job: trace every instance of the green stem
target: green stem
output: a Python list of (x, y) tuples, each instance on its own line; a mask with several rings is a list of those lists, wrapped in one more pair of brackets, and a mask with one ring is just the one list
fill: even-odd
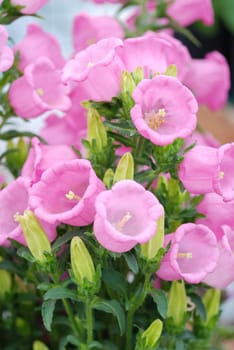
[(86, 304), (86, 318), (87, 324), (87, 345), (88, 345), (92, 342), (93, 338), (93, 322), (92, 307), (90, 301), (87, 301)]
[(131, 350), (132, 348), (132, 334), (133, 318), (135, 310), (134, 309), (130, 309), (128, 312), (127, 317), (127, 323), (126, 340), (126, 350)]
[(73, 314), (71, 307), (67, 299), (63, 298), (65, 299), (62, 299), (63, 304), (69, 319), (70, 324), (74, 334), (77, 337), (79, 337), (79, 332), (76, 321)]

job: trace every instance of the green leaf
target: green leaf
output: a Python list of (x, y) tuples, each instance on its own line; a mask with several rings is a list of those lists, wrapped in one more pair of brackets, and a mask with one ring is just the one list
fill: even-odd
[(120, 272), (113, 270), (103, 270), (102, 273), (102, 278), (104, 282), (107, 286), (113, 290), (118, 294), (122, 296), (126, 296), (127, 287), (127, 283), (126, 279)]
[(36, 261), (35, 260), (31, 253), (30, 253), (29, 249), (25, 247), (22, 247), (17, 250), (17, 255), (32, 263)]
[(184, 343), (181, 339), (177, 339), (176, 342), (176, 349), (174, 350), (185, 350)]
[(74, 231), (70, 232), (69, 232), (61, 236), (57, 239), (55, 241), (52, 246), (52, 251), (55, 251), (56, 250), (66, 243), (71, 241), (71, 240), (74, 236), (78, 236), (79, 234), (79, 230)]
[(215, 2), (215, 6), (217, 14), (222, 19), (229, 31), (233, 34), (234, 34), (234, 21), (233, 17), (234, 11), (234, 1), (232, 0), (221, 0), (223, 1), (218, 0), (216, 1)]
[(201, 298), (196, 294), (194, 293), (190, 294), (189, 295), (189, 296), (194, 304), (195, 304), (197, 313), (204, 319), (202, 320), (206, 320), (206, 310)]
[(120, 334), (123, 335), (125, 332), (125, 315), (123, 309), (119, 303), (119, 302), (115, 300), (112, 300), (108, 301), (105, 300), (101, 301), (97, 301), (97, 302), (93, 304), (93, 308), (104, 312), (113, 314), (116, 318), (117, 318), (120, 330)]
[(51, 331), (51, 327), (53, 316), (54, 311), (56, 302), (55, 300), (47, 300), (43, 302), (41, 310), (42, 315), (42, 319), (45, 327), (49, 332)]
[(20, 137), (25, 137), (23, 136), (31, 137), (31, 138), (35, 136), (43, 143), (45, 144), (46, 143), (45, 140), (38, 135), (34, 133), (26, 131), (25, 132), (21, 132), (16, 130), (9, 130), (5, 132), (0, 134), (0, 140), (4, 140), (5, 141), (9, 140), (13, 138)]
[(165, 294), (162, 290), (156, 289), (155, 289), (151, 291), (151, 295), (153, 299), (157, 306), (158, 311), (159, 313), (162, 317), (164, 320), (167, 316), (167, 312), (168, 306), (167, 299)]
[(44, 295), (44, 300), (50, 300), (48, 299), (56, 300), (60, 299), (67, 298), (75, 300), (77, 300), (77, 294), (76, 292), (71, 290), (64, 287), (60, 287), (60, 286), (58, 287), (54, 287), (48, 290)]
[(126, 262), (129, 268), (133, 273), (137, 274), (139, 270), (138, 264), (136, 259), (133, 253), (129, 252), (130, 253), (125, 253), (124, 256)]

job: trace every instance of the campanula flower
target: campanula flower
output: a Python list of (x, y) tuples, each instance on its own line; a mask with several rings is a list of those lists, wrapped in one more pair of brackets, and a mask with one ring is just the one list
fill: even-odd
[(4, 26), (0, 25), (0, 72), (4, 72), (8, 70), (12, 65), (14, 60), (14, 56), (13, 52), (11, 48), (7, 46), (8, 33)]

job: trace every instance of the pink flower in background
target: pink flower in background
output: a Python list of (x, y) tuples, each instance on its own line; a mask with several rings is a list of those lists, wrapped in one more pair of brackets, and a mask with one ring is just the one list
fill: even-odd
[(162, 260), (160, 268), (157, 272), (157, 275), (162, 279), (171, 281), (181, 279), (181, 278), (190, 283), (199, 283), (211, 272), (215, 269), (219, 255), (216, 236), (209, 228), (203, 225), (199, 225), (188, 223), (189, 224), (184, 224), (178, 227), (174, 234), (168, 235), (165, 236), (165, 245), (171, 241), (171, 247)]
[(102, 39), (110, 37), (114, 37), (118, 38), (123, 39), (124, 35), (123, 29), (116, 19), (110, 16), (98, 16), (92, 17), (87, 14), (81, 14), (76, 16), (74, 20), (73, 27), (73, 39), (74, 47), (76, 51), (80, 51), (84, 49), (90, 45), (95, 43)]
[(38, 116), (44, 112), (49, 110), (56, 109), (63, 111), (65, 111), (69, 109), (71, 105), (68, 95), (69, 92), (67, 87), (61, 81), (61, 76), (60, 72), (47, 57), (40, 57), (36, 62), (27, 66), (24, 72), (24, 75), (12, 83), (9, 92), (10, 102), (14, 109), (17, 115), (26, 118), (33, 118)]
[(175, 0), (170, 3), (167, 10), (167, 14), (177, 21), (183, 26), (187, 26), (200, 19), (204, 24), (208, 25), (212, 25), (214, 21), (214, 15), (213, 8), (211, 0)]
[(31, 14), (35, 13), (41, 8), (47, 4), (49, 0), (11, 0), (12, 5), (23, 6), (25, 7), (21, 10), (22, 13), (27, 14)]
[(215, 193), (207, 193), (197, 207), (197, 211), (205, 216), (204, 218), (200, 218), (196, 220), (196, 222), (207, 226), (215, 233), (218, 240), (223, 236), (223, 231), (221, 227), (224, 225), (227, 225), (234, 228), (233, 211), (234, 213), (234, 201), (224, 202), (221, 196)]
[(150, 140), (154, 144), (163, 146), (164, 145), (170, 144), (177, 138), (184, 138), (190, 135), (194, 130), (196, 126), (196, 121), (197, 103), (191, 92), (177, 79), (169, 76), (157, 76), (151, 80), (147, 79), (141, 81), (133, 93), (133, 98), (135, 102), (135, 106), (131, 110), (131, 117), (135, 126), (141, 135)]
[[(190, 67), (186, 76), (184, 82), (194, 93), (199, 104), (203, 104), (207, 106), (214, 111), (223, 108), (227, 101), (229, 88), (230, 88), (230, 73), (228, 64), (225, 58), (221, 53), (215, 51), (206, 55), (204, 59), (193, 59), (191, 62)], [(215, 90), (215, 96), (213, 95)]]
[(192, 135), (185, 139), (185, 147), (187, 147), (194, 143), (196, 143), (196, 145), (203, 146), (207, 146), (216, 148), (220, 147), (220, 142), (210, 133), (206, 131), (203, 131), (201, 132), (197, 130), (195, 130)]
[(110, 101), (120, 90), (120, 80), (121, 72), (123, 69), (123, 63), (117, 55), (116, 52), (116, 48), (123, 45), (122, 41), (117, 38), (109, 38), (101, 40), (97, 43), (90, 46), (77, 54), (74, 58), (67, 62), (63, 70), (63, 80), (66, 81), (77, 82), (87, 91), (89, 98), (98, 101)]
[(174, 64), (177, 66), (178, 74), (179, 79), (184, 77), (191, 59), (188, 51), (184, 45), (176, 39), (175, 39), (168, 35), (160, 33), (158, 34), (151, 32), (142, 37), (138, 37), (125, 40), (123, 47), (117, 48), (118, 54), (124, 63), (126, 70), (131, 72), (140, 66), (144, 69), (145, 77), (146, 78), (158, 73), (164, 73), (167, 69), (169, 65)]
[(72, 149), (72, 148), (66, 145), (47, 145), (41, 144), (39, 140), (34, 137), (31, 142), (31, 147), (30, 151), (22, 169), (21, 175), (30, 179), (32, 183), (39, 181), (42, 173), (47, 169), (58, 163), (68, 161), (73, 159), (77, 159), (77, 156)]
[(11, 48), (7, 46), (8, 33), (4, 26), (0, 25), (0, 72), (4, 72), (8, 70), (12, 65), (14, 60), (14, 56), (13, 52)]
[(101, 181), (96, 175), (89, 161), (84, 159), (77, 159), (57, 164), (44, 171), (39, 182), (33, 185), (30, 192), (30, 204), (34, 209), (37, 216), (42, 219), (51, 223), (61, 222), (78, 226), (84, 226), (92, 223), (95, 215), (95, 208), (94, 206), (95, 200), (98, 194), (106, 188)]
[(204, 278), (203, 282), (213, 287), (213, 288), (222, 289), (226, 288), (234, 279), (234, 254), (233, 256), (234, 250), (234, 231), (228, 226), (222, 226), (223, 234), (222, 238), (219, 240), (218, 244), (219, 254), (219, 258), (215, 269)]
[(196, 146), (191, 150), (185, 154), (184, 159), (180, 165), (179, 170), (179, 177), (186, 189), (193, 194), (202, 194), (214, 192), (222, 196), (224, 201), (230, 201), (234, 200), (234, 172), (233, 168), (234, 156), (234, 143), (233, 143), (223, 145), (218, 148), (216, 148), (205, 146)]
[[(21, 228), (18, 222), (14, 220), (15, 214), (23, 214), (24, 211), (29, 208), (29, 194), (30, 180), (20, 177), (19, 177), (2, 190), (0, 192), (0, 205), (1, 209), (0, 214), (0, 245), (8, 244), (8, 239), (13, 239), (23, 244), (26, 244)], [(39, 221), (47, 234), (50, 241), (54, 240), (56, 236), (56, 231), (55, 226), (47, 223), (42, 220)]]
[(19, 53), (19, 68), (23, 71), (27, 65), (34, 63), (38, 58), (43, 56), (49, 58), (53, 62), (54, 66), (58, 68), (62, 68), (65, 64), (65, 60), (62, 55), (60, 46), (57, 40), (54, 36), (50, 34), (45, 32), (39, 25), (35, 24), (31, 24), (27, 26), (27, 32), (24, 38), (18, 43), (14, 47), (14, 51)]
[(157, 226), (157, 221), (163, 214), (164, 210), (163, 208), (155, 196), (150, 192), (145, 190), (143, 186), (132, 180), (123, 180), (116, 183), (111, 190), (102, 192), (96, 199), (96, 214), (94, 222), (94, 234), (99, 243), (107, 249), (114, 252), (125, 252), (131, 249), (138, 243), (145, 243), (155, 234)]

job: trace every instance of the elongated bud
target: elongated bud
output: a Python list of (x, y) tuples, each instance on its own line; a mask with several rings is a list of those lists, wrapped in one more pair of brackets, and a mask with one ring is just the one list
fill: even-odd
[(143, 339), (145, 347), (143, 348), (154, 348), (156, 345), (161, 335), (163, 327), (163, 324), (161, 320), (160, 319), (156, 319), (156, 320), (152, 322), (150, 326), (142, 333), (141, 338)]
[(83, 241), (78, 237), (74, 237), (71, 242), (71, 249), (70, 247), (71, 255), (71, 264), (73, 273), (75, 278), (80, 285), (84, 285), (84, 279), (86, 279), (90, 282), (94, 282), (95, 276), (95, 270), (93, 262), (91, 257)]
[(113, 183), (115, 183), (121, 180), (128, 179), (132, 180), (134, 177), (134, 160), (130, 152), (126, 152), (121, 158), (116, 169), (114, 176)]
[(187, 301), (185, 286), (183, 281), (173, 281), (170, 290), (169, 294), (168, 307), (168, 311), (167, 316), (172, 318), (174, 323), (176, 326), (180, 326), (183, 322), (185, 313), (186, 313)]
[(177, 69), (176, 65), (172, 64), (171, 65), (170, 64), (164, 74), (168, 76), (171, 76), (176, 77), (177, 75)]
[(12, 284), (12, 280), (11, 276), (9, 272), (5, 270), (1, 270), (0, 268), (0, 299), (4, 299), (5, 295), (10, 292)]
[(107, 144), (107, 135), (106, 130), (103, 124), (100, 116), (96, 109), (92, 108), (88, 108), (88, 139), (89, 141), (94, 140), (96, 140), (96, 145), (98, 150), (102, 150)]
[(49, 350), (49, 348), (42, 342), (38, 340), (36, 340), (35, 342), (34, 340), (33, 346), (33, 350)]
[(136, 84), (136, 85), (144, 79), (144, 73), (143, 68), (139, 66), (140, 67), (138, 67), (133, 71), (132, 75)]
[(51, 246), (47, 236), (41, 225), (32, 211), (26, 209), (23, 215), (15, 214), (15, 220), (18, 221), (21, 227), (29, 249), (31, 253), (35, 259), (42, 263), (46, 261), (46, 257), (44, 252), (51, 253)]
[(156, 232), (152, 238), (146, 243), (145, 244), (141, 244), (141, 254), (148, 259), (153, 259), (156, 255), (159, 249), (163, 247), (164, 239), (164, 213), (159, 219), (157, 222), (157, 227)]
[(126, 72), (128, 71), (123, 71), (121, 75), (121, 92), (126, 93), (127, 93), (131, 96), (133, 92), (136, 87), (135, 81), (134, 80), (131, 74), (132, 73)]
[(103, 178), (103, 182), (107, 188), (110, 188), (113, 182), (114, 174), (113, 170), (110, 168), (108, 169), (107, 169), (105, 173)]
[(11, 169), (15, 170), (16, 169), (21, 169), (24, 163), (28, 153), (28, 145), (21, 136), (16, 144), (11, 140), (8, 141), (7, 146), (8, 150), (12, 150), (12, 152), (8, 153), (6, 156), (7, 163), (10, 168)]
[(217, 315), (218, 315), (219, 311), (220, 301), (221, 295), (221, 291), (216, 289), (210, 289), (208, 290), (207, 290), (203, 298), (203, 302), (205, 306), (206, 310), (206, 316), (207, 316), (206, 320), (206, 324), (208, 324), (213, 317)]

